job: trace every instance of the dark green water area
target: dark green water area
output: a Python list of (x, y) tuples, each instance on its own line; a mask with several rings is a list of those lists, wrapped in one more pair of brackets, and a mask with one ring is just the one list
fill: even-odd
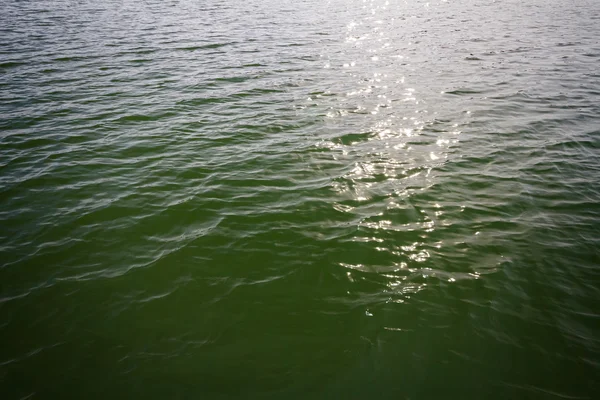
[(0, 0), (0, 399), (425, 399), (600, 399), (600, 2), (593, 0), (297, 0), (105, 0)]

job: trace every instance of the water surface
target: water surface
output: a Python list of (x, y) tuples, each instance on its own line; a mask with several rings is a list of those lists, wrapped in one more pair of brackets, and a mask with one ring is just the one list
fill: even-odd
[(600, 116), (600, 5), (596, 0), (466, 1), (301, 0), (290, 4), (273, 0), (219, 1), (19, 1), (0, 1), (0, 386), (3, 398), (354, 399), (598, 399), (600, 370)]

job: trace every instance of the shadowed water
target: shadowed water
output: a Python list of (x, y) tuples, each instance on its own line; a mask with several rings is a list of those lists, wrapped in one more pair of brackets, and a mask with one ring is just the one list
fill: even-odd
[(272, 0), (22, 1), (0, 0), (0, 391), (2, 398), (353, 399), (596, 399), (600, 388), (600, 3), (593, 0), (526, 1), (306, 0), (290, 3)]

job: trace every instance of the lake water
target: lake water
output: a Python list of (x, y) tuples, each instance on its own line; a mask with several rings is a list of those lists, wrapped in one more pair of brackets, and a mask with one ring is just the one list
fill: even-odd
[(600, 397), (600, 3), (596, 0), (447, 0), (315, 0), (29, 1), (1, 0), (0, 7), (0, 389), (2, 399), (594, 399)]

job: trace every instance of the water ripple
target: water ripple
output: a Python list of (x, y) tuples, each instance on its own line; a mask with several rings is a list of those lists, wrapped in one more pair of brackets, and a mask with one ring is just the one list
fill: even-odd
[(517, 2), (304, 0), (290, 5), (270, 0), (251, 0), (236, 4), (220, 1), (107, 1), (99, 3), (42, 0), (35, 2), (6, 1), (2, 4), (0, 51), (0, 282), (1, 330), (7, 343), (0, 351), (0, 374), (11, 398), (61, 396), (89, 397), (95, 393), (162, 397), (238, 397), (242, 390), (248, 398), (315, 397), (466, 397), (505, 398), (520, 397), (595, 398), (600, 360), (597, 326), (600, 196), (598, 42), (598, 5), (590, 0)]

